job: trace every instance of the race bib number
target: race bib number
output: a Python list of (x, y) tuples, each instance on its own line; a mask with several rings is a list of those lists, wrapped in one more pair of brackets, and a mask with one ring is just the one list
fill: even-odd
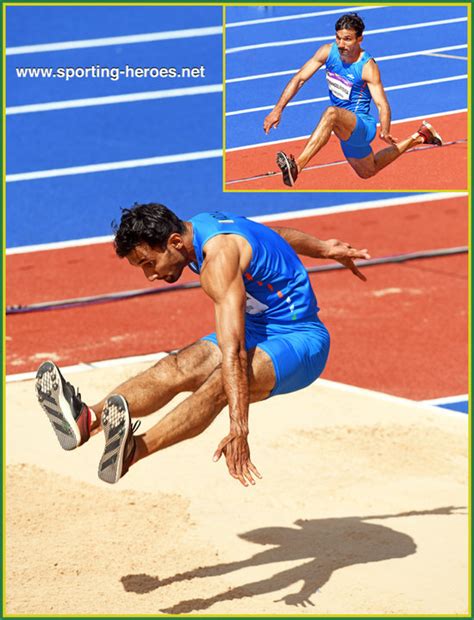
[(264, 304), (252, 296), (246, 291), (246, 299), (247, 297), (246, 306), (246, 313), (253, 315), (261, 313), (267, 310), (268, 306)]
[(350, 98), (353, 83), (341, 76), (331, 71), (326, 71), (326, 77), (327, 81), (329, 90), (333, 93), (333, 95), (342, 100), (349, 100)]

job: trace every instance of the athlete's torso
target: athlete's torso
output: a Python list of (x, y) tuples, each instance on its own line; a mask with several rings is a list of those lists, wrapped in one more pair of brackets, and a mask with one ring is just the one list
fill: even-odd
[(329, 90), (330, 99), (333, 105), (345, 108), (357, 114), (370, 114), (370, 109), (371, 95), (367, 84), (362, 78), (362, 72), (365, 65), (372, 57), (368, 52), (364, 51), (358, 61), (349, 64), (343, 63), (336, 43), (332, 43), (326, 63), (326, 77)]
[(189, 220), (193, 226), (193, 241), (197, 262), (189, 264), (192, 270), (199, 274), (204, 258), (204, 247), (207, 241), (216, 235), (227, 234), (236, 234), (246, 238), (252, 249), (252, 259), (243, 277), (247, 298), (246, 312), (247, 319), (259, 324), (278, 323), (294, 323), (294, 321), (311, 321), (316, 319), (318, 310), (316, 298), (312, 290), (306, 270), (291, 246), (276, 232), (263, 225), (230, 213), (214, 212), (198, 214)]

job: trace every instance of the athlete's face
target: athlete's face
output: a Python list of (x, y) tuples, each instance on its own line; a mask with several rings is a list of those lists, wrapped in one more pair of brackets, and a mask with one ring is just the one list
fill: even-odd
[(151, 247), (148, 243), (141, 243), (134, 248), (127, 256), (129, 262), (132, 266), (141, 267), (146, 278), (151, 282), (158, 280), (164, 280), (169, 283), (175, 283), (180, 277), (182, 272), (188, 261), (186, 259), (186, 251), (184, 247), (182, 236), (177, 233), (173, 233), (170, 237), (166, 246), (164, 249)]
[(360, 55), (360, 45), (363, 39), (362, 35), (358, 38), (354, 30), (343, 29), (336, 31), (336, 42), (342, 61), (352, 61)]

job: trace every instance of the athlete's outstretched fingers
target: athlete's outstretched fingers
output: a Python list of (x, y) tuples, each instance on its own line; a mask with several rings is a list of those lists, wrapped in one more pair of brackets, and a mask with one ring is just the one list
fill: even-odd
[(216, 462), (221, 458), (223, 452), (226, 445), (231, 441), (232, 437), (230, 434), (229, 434), (221, 440), (213, 456), (213, 461)]
[(351, 257), (355, 258), (370, 259), (371, 257), (367, 249), (358, 250), (354, 249), (352, 249), (351, 254), (350, 252)]
[(240, 481), (243, 486), (247, 487), (248, 485), (243, 473), (242, 468), (240, 465), (237, 465), (235, 473), (237, 474), (233, 477), (235, 477)]
[(244, 466), (243, 473), (245, 477), (250, 483), (251, 485), (255, 485), (255, 481), (252, 476), (247, 466)]
[(249, 459), (248, 464), (248, 466), (250, 470), (257, 478), (262, 479), (262, 476), (257, 469)]
[(354, 275), (355, 275), (359, 278), (364, 281), (367, 281), (367, 279), (365, 275), (359, 270), (352, 260), (351, 259), (349, 266), (349, 267)]

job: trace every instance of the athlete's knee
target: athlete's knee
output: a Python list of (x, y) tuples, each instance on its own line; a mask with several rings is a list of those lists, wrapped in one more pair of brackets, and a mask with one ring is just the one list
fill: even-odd
[(322, 117), (325, 121), (330, 123), (331, 125), (335, 124), (338, 118), (338, 108), (334, 106), (328, 106), (323, 113)]
[(182, 351), (170, 353), (165, 357), (160, 360), (152, 367), (147, 371), (152, 377), (156, 376), (158, 380), (164, 380), (169, 379), (169, 382), (177, 386), (184, 391), (192, 391), (195, 377), (192, 368), (183, 358)]
[(374, 169), (368, 168), (360, 169), (354, 168), (355, 171), (358, 176), (363, 179), (367, 179), (372, 177), (376, 174), (376, 170)]

